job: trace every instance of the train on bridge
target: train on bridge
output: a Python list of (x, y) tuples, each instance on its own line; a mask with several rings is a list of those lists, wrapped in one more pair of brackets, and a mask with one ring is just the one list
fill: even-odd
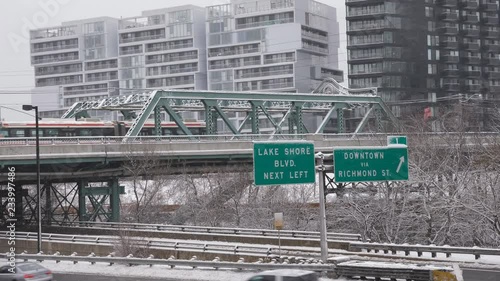
[[(131, 127), (133, 123), (129, 121), (104, 121), (93, 119), (84, 119), (81, 121), (59, 119), (55, 120), (45, 120), (39, 121), (39, 137), (65, 137), (88, 136), (124, 136)], [(0, 122), (0, 138), (31, 137), (35, 137), (36, 133), (35, 122)], [(189, 128), (193, 135), (206, 135), (206, 124), (202, 121), (184, 121), (185, 125)], [(183, 131), (179, 128), (175, 122), (162, 122), (162, 135), (184, 135)], [(145, 123), (139, 135), (146, 136), (155, 135), (155, 126), (153, 121)]]

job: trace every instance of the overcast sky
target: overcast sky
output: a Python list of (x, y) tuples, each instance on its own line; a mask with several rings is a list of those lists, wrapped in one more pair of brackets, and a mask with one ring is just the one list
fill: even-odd
[[(33, 68), (30, 64), (30, 55), (28, 30), (32, 29), (59, 25), (65, 21), (103, 16), (108, 16), (117, 18), (139, 16), (142, 10), (147, 10), (189, 4), (201, 6), (206, 6), (229, 2), (229, 0), (145, 0), (135, 1), (113, 0), (13, 0), (9, 1), (1, 1), (0, 8), (0, 17), (2, 21), (0, 29), (0, 117), (6, 119), (30, 119), (30, 117), (21, 115), (4, 107), (11, 107), (20, 110), (20, 106), (30, 102), (30, 96), (28, 92), (34, 85)], [(340, 24), (340, 33), (341, 48), (339, 52), (339, 58), (340, 68), (346, 72), (347, 67), (345, 45), (345, 0), (317, 0), (337, 8), (337, 17)]]

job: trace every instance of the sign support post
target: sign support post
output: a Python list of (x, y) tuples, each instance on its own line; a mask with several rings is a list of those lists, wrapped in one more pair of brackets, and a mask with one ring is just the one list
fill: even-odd
[(325, 196), (325, 192), (324, 173), (325, 169), (324, 164), (324, 156), (322, 152), (316, 154), (317, 164), (316, 168), (318, 172), (319, 182), (319, 199), (320, 207), (319, 205), (320, 211), (320, 237), (321, 257), (322, 261), (326, 264), (327, 263), (328, 255), (327, 233), (326, 222)]

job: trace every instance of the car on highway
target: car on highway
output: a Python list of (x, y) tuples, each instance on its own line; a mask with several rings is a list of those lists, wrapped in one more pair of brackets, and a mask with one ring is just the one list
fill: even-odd
[(299, 270), (281, 269), (279, 270), (263, 271), (258, 274), (253, 276), (246, 281), (318, 281), (318, 277), (316, 273), (311, 271)]
[(48, 269), (42, 266), (37, 263), (27, 262), (20, 262), (16, 264), (14, 269), (9, 265), (5, 265), (0, 267), (0, 281), (52, 281), (53, 277), (52, 272)]

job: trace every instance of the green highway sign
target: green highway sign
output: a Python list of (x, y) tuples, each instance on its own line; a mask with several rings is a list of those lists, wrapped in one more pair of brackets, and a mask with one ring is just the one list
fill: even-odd
[(388, 136), (387, 139), (387, 145), (401, 144), (406, 145), (407, 145), (407, 137), (405, 136)]
[(408, 180), (409, 171), (408, 166), (408, 154), (406, 145), (393, 145), (386, 147), (347, 148), (334, 149), (334, 164), (335, 182), (358, 182), (381, 181), (401, 181)]
[(303, 142), (255, 142), (253, 159), (254, 167), (254, 184), (260, 186), (267, 185), (302, 184), (315, 183), (315, 162), (314, 147), (313, 143)]

